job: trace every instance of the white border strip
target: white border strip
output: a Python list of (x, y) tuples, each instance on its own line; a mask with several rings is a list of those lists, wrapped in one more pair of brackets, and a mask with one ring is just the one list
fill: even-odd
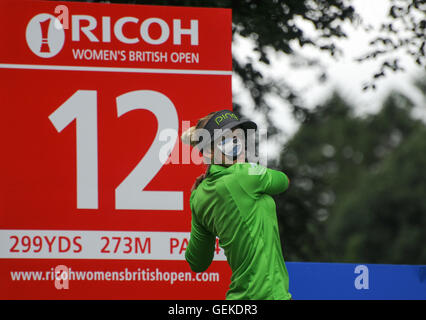
[(224, 75), (228, 76), (232, 75), (232, 71), (218, 70), (212, 70), (172, 69), (137, 68), (109, 67), (73, 66), (49, 65), (16, 64), (8, 64), (0, 63), (0, 69), (18, 69), (41, 70), (47, 70), (70, 71), (78, 71), (101, 72), (113, 72), (136, 73), (144, 73), (167, 74), (183, 74), (206, 75)]

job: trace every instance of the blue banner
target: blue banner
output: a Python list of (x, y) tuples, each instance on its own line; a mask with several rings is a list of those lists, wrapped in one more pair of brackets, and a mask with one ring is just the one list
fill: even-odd
[(331, 299), (350, 300), (368, 299), (385, 300), (426, 300), (426, 265), (405, 265), (371, 264), (329, 263), (286, 262), (287, 267), (290, 278), (290, 291), (294, 299), (309, 300), (313, 299), (318, 300), (327, 300)]

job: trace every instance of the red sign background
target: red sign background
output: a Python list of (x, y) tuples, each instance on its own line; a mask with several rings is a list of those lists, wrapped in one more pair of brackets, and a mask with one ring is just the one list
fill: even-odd
[[(177, 164), (165, 164), (145, 187), (144, 191), (183, 191), (183, 210), (142, 210), (116, 209), (115, 190), (138, 164), (152, 146), (160, 120), (149, 110), (133, 110), (118, 117), (116, 98), (126, 93), (147, 90), (165, 95), (172, 102), (177, 112), (180, 137), (183, 120), (194, 126), (196, 120), (212, 111), (232, 106), (231, 79), (231, 10), (150, 6), (26, 1), (7, 1), (0, 4), (0, 36), (4, 49), (0, 51), (0, 91), (3, 121), (0, 130), (2, 153), (0, 160), (2, 179), (0, 186), (0, 231), (4, 235), (0, 244), (0, 299), (223, 299), (229, 283), (230, 271), (226, 261), (214, 261), (203, 277), (192, 273), (183, 258), (186, 242), (174, 240), (172, 232), (189, 232), (191, 217), (189, 205), (190, 188), (194, 180), (204, 169), (204, 165), (182, 163), (182, 146), (178, 138), (174, 151), (179, 153), (181, 161)], [(77, 208), (76, 120), (72, 122), (59, 133), (48, 117), (79, 90), (91, 91), (96, 98), (97, 129), (98, 209)], [(74, 231), (86, 236), (92, 231), (105, 231), (106, 237), (112, 232), (170, 232), (169, 247), (162, 247), (165, 256), (177, 253), (180, 257), (151, 260), (148, 256), (138, 260), (133, 244), (132, 259), (114, 258), (114, 251), (127, 251), (115, 243), (110, 243), (108, 258), (72, 257), (87, 246), (84, 240), (61, 237), (61, 231)], [(43, 13), (57, 16), (54, 9), (59, 5), (66, 5), (69, 11), (69, 29), (64, 30), (65, 40), (62, 48), (55, 56), (48, 58), (39, 57), (30, 48), (26, 39), (28, 24), (33, 17)], [(69, 289), (58, 290), (48, 275), (58, 265), (64, 265), (76, 272), (77, 270), (121, 273), (123, 280), (69, 280)], [(170, 27), (170, 36), (163, 44), (154, 45), (144, 42), (139, 31), (142, 21), (154, 17), (159, 18)], [(112, 30), (110, 42), (102, 42), (101, 17), (110, 17), (111, 29), (121, 17), (135, 17), (138, 23), (130, 22), (121, 27), (127, 38), (140, 38), (136, 44), (125, 44), (116, 39)], [(92, 16), (99, 24), (92, 32), (99, 41), (94, 43), (80, 31), (80, 41), (72, 41), (72, 15)], [(190, 35), (182, 34), (180, 46), (173, 43), (173, 19), (180, 19), (183, 28), (190, 29), (190, 20), (198, 20), (198, 45), (191, 45)], [(126, 59), (122, 61), (111, 59), (102, 51), (103, 59), (74, 58), (77, 49), (99, 53), (101, 49), (123, 51)], [(130, 51), (160, 52), (167, 56), (167, 61), (129, 61)], [(152, 40), (162, 36), (158, 24), (152, 23), (149, 30)], [(24, 281), (24, 272), (42, 272), (42, 280), (32, 276)], [(55, 236), (46, 236), (46, 230), (57, 230)], [(126, 272), (134, 272), (133, 280), (126, 280)], [(173, 63), (171, 54), (184, 60)], [(155, 280), (149, 277), (153, 272), (157, 272)], [(67, 259), (59, 259), (60, 254), (66, 254)], [(173, 282), (165, 279), (177, 276)], [(153, 242), (151, 251), (157, 250)]]

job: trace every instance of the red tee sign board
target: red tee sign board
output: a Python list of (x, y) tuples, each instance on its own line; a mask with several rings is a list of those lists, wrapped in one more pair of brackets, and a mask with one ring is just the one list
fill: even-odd
[(231, 11), (226, 9), (190, 8), (158, 6), (97, 4), (44, 1), (1, 1), (0, 6), (0, 37), (2, 44), (0, 55), (0, 82), (2, 122), (0, 129), (2, 155), (0, 159), (2, 174), (0, 191), (0, 299), (223, 299), (228, 288), (231, 273), (222, 249), (217, 247), (212, 265), (203, 273), (192, 273), (184, 257), (189, 237), (191, 218), (189, 203), (190, 189), (194, 179), (206, 168), (190, 159), (189, 147), (180, 143), (181, 132), (212, 111), (232, 107), (231, 78)]

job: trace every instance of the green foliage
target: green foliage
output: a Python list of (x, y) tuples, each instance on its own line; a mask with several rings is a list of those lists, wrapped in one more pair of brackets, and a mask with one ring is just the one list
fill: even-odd
[[(374, 31), (375, 37), (370, 42), (370, 47), (367, 53), (358, 59), (360, 61), (377, 59), (385, 57), (382, 62), (379, 68), (372, 77), (371, 81), (364, 84), (364, 89), (375, 88), (375, 83), (377, 79), (385, 76), (387, 72), (403, 71), (404, 68), (400, 61), (401, 52), (409, 57), (420, 67), (426, 67), (426, 50), (425, 46), (426, 24), (426, 2), (423, 0), (389, 0), (390, 4), (387, 16), (387, 20), (381, 23), (380, 27)], [(371, 26), (367, 28), (373, 29)]]
[(281, 236), (287, 260), (310, 261), (334, 261), (382, 263), (403, 263), (422, 264), (426, 263), (426, 191), (426, 129), (424, 124), (410, 116), (412, 103), (401, 94), (392, 93), (384, 103), (380, 112), (363, 118), (354, 116), (350, 105), (336, 92), (325, 104), (312, 111), (293, 138), (285, 146), (277, 166), (289, 175), (292, 183), (287, 193), (276, 198), (279, 215)]
[(344, 197), (340, 206), (336, 208), (335, 219), (330, 221), (330, 240), (336, 244), (336, 254), (345, 261), (359, 260), (373, 262), (424, 264), (426, 260), (426, 252), (424, 244), (426, 240), (426, 182), (424, 178), (426, 174), (426, 131), (424, 127), (417, 130), (407, 138), (405, 142), (386, 158), (374, 174), (364, 174), (360, 182), (353, 190), (353, 195)]

